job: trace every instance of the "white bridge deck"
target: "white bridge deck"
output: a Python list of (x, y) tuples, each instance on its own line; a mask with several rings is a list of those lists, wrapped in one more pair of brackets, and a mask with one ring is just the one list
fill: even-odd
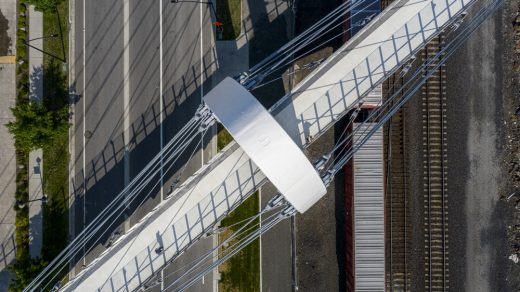
[[(454, 20), (472, 0), (399, 0), (390, 6), (296, 87), (292, 95), (286, 96), (271, 113), (298, 146), (304, 148), (331, 126), (364, 96), (402, 65), (416, 52)], [(262, 184), (266, 178), (237, 145), (233, 143), (192, 176), (166, 200), (66, 285), (64, 291), (132, 291), (136, 289), (200, 237)], [(153, 251), (160, 245), (165, 250), (159, 254)]]

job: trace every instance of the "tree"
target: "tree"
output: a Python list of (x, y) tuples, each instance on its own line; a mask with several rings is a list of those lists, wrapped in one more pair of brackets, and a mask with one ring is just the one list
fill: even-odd
[(20, 103), (11, 109), (16, 119), (6, 125), (8, 129), (15, 137), (15, 142), (20, 149), (27, 151), (51, 145), (54, 138), (61, 133), (66, 132), (69, 126), (68, 121), (69, 115), (66, 107), (53, 111), (49, 111), (43, 104), (31, 102), (32, 103)]
[(34, 259), (29, 256), (22, 259), (18, 259), (8, 268), (14, 275), (9, 284), (8, 290), (12, 292), (20, 292), (24, 290), (30, 283), (47, 264), (48, 263), (40, 258), (34, 258)]

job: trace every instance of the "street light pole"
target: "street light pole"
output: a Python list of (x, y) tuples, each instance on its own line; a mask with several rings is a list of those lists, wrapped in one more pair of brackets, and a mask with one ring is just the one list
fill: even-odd
[[(30, 41), (33, 41), (31, 40), (27, 41), (25, 41), (24, 44), (25, 45), (42, 53), (52, 57), (59, 60), (60, 61), (64, 63), (66, 63), (66, 60), (63, 58), (57, 56), (53, 54), (43, 51), (43, 50), (31, 45), (31, 44), (27, 43)], [(40, 38), (38, 38), (34, 39), (35, 40)], [(41, 37), (44, 38), (46, 37)]]
[(44, 36), (28, 40), (27, 42), (30, 42), (36, 40), (50, 38), (58, 37), (60, 35), (58, 34), (52, 34), (48, 36)]
[(42, 197), (35, 199), (29, 200), (25, 202), (17, 201), (17, 207), (21, 209), (27, 206), (27, 204), (33, 202), (40, 201), (43, 203), (41, 204), (46, 204), (48, 200), (48, 197), (45, 195), (42, 196)]

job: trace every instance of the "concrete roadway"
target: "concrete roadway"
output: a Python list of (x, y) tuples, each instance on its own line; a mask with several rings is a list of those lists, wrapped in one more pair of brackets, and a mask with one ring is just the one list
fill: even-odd
[[(213, 43), (210, 10), (206, 4), (188, 3), (171, 3), (165, 0), (153, 1), (77, 0), (72, 5), (72, 52), (71, 83), (75, 89), (74, 122), (71, 138), (72, 161), (71, 184), (71, 194), (73, 201), (71, 209), (71, 235), (77, 234), (99, 213), (148, 162), (160, 149), (192, 116), (200, 101), (214, 70)], [(181, 164), (176, 164), (165, 176), (164, 189), (159, 187), (149, 190), (151, 196), (142, 205), (128, 206), (136, 212), (125, 214), (113, 225), (113, 230), (126, 230), (160, 202), (162, 195), (167, 195), (169, 187), (177, 176)], [(204, 140), (205, 150), (200, 152), (200, 143), (187, 150), (184, 160), (194, 151), (193, 158), (182, 176), (184, 178), (195, 170), (214, 153), (214, 141), (207, 136)], [(195, 255), (208, 250), (213, 244), (210, 238), (196, 245), (191, 252)], [(104, 246), (97, 246), (77, 267), (92, 260), (103, 250)], [(212, 279), (205, 278), (205, 286), (194, 287), (199, 292), (203, 288), (212, 289)], [(176, 261), (181, 264), (193, 260), (185, 256)], [(160, 95), (161, 90), (164, 94), (161, 102)], [(162, 19), (162, 42), (160, 36)]]

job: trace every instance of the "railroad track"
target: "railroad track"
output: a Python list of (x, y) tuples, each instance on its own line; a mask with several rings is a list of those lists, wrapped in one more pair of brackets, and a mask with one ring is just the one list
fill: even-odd
[[(410, 240), (410, 226), (407, 187), (408, 174), (407, 176), (406, 149), (405, 111), (402, 109), (394, 115), (391, 119), (385, 126), (386, 139), (385, 152), (386, 169), (387, 173), (386, 178), (386, 212), (387, 216), (386, 223), (387, 236), (386, 243), (387, 264), (386, 265), (387, 277), (386, 285), (388, 291), (410, 291), (410, 273), (408, 267)], [(396, 92), (396, 88), (402, 90), (403, 80), (397, 72), (384, 83), (384, 88), (385, 96), (391, 96)]]
[[(411, 286), (412, 282), (410, 278), (411, 274), (409, 269), (410, 251), (410, 235), (411, 226), (410, 213), (408, 202), (407, 184), (408, 176), (407, 172), (406, 151), (407, 140), (405, 123), (406, 119), (404, 107), (394, 115), (385, 126), (386, 140), (385, 146), (386, 176), (386, 218), (385, 222), (386, 226), (386, 252), (387, 256), (386, 267), (386, 290), (400, 292), (411, 291)], [(389, 97), (396, 93), (396, 89), (402, 89), (404, 81), (399, 71), (385, 81), (383, 89), (385, 97)], [(381, 4), (383, 9), (390, 4), (394, 0), (381, 0)]]
[[(448, 200), (446, 176), (447, 171), (446, 140), (446, 92), (445, 67), (441, 66), (425, 84), (422, 89), (423, 145), (423, 180), (425, 249), (424, 253), (425, 265), (425, 291), (449, 291), (448, 236), (448, 213), (447, 206)], [(422, 55), (423, 61), (439, 52), (439, 47), (443, 41), (442, 36), (433, 40), (423, 51)]]

